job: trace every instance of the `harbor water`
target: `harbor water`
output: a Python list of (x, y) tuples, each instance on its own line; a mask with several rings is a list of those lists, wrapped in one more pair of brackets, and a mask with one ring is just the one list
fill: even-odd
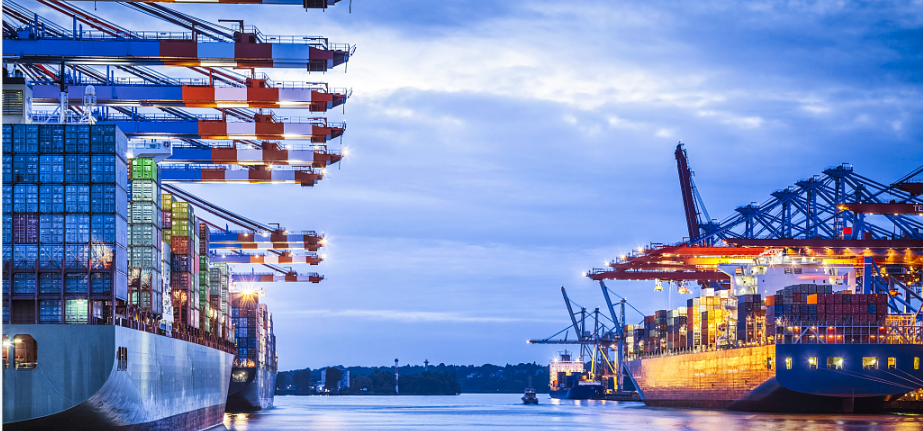
[(696, 430), (735, 430), (739, 429), (783, 431), (822, 430), (870, 430), (887, 429), (916, 430), (923, 429), (923, 415), (826, 415), (760, 414), (711, 410), (657, 408), (647, 407), (640, 403), (593, 401), (553, 400), (546, 394), (539, 394), (540, 405), (523, 405), (519, 394), (463, 394), (458, 396), (276, 396), (274, 408), (259, 413), (226, 415), (223, 428), (230, 431), (310, 430), (564, 430), (590, 429), (613, 430), (658, 430), (673, 429)]

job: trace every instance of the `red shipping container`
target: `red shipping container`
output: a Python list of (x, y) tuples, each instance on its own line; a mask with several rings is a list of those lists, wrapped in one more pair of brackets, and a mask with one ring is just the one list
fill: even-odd
[(190, 238), (186, 236), (174, 236), (171, 240), (171, 251), (173, 254), (184, 255), (188, 254), (189, 248)]
[(39, 235), (39, 218), (38, 214), (16, 214), (13, 218), (12, 230), (13, 232), (13, 242), (18, 244), (37, 243)]
[(865, 294), (861, 294), (863, 295), (858, 295), (859, 297), (859, 304), (866, 304), (866, 306), (869, 302), (868, 303), (869, 296)]
[(191, 280), (191, 274), (187, 272), (173, 272), (171, 275), (171, 289), (174, 290), (189, 291), (192, 285)]

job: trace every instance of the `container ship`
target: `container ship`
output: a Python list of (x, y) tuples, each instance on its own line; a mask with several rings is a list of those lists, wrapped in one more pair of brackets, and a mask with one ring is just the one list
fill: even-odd
[[(776, 255), (759, 257), (749, 264), (719, 265), (731, 278), (731, 288), (722, 290), (703, 289), (701, 296), (687, 300), (686, 306), (671, 310), (661, 310), (645, 318), (643, 325), (625, 325), (625, 367), (633, 384), (646, 404), (653, 406), (702, 408), (778, 412), (876, 412), (885, 410), (890, 402), (917, 392), (923, 385), (921, 325), (915, 314), (889, 313), (890, 294), (871, 294), (856, 285), (856, 269), (851, 265), (832, 265), (811, 257)], [(756, 292), (772, 292), (764, 298)]]
[[(315, 185), (343, 153), (327, 150), (327, 142), (342, 135), (346, 123), (328, 123), (326, 118), (279, 116), (270, 109), (301, 109), (317, 114), (344, 104), (350, 93), (318, 82), (274, 81), (257, 69), (289, 68), (321, 73), (347, 62), (356, 47), (307, 36), (266, 36), (254, 26), (213, 24), (167, 7), (130, 2), (112, 6), (120, 18), (129, 9), (180, 27), (181, 31), (135, 31), (69, 3), (52, 2), (39, 12), (7, 0), (3, 5), (3, 92), (2, 185), (3, 429), (62, 429), (201, 430), (223, 422), (230, 386), (240, 393), (231, 373), (251, 370), (275, 372), (275, 341), (266, 307), (246, 311), (239, 332), (233, 327), (230, 293), (233, 283), (318, 282), (324, 277), (316, 273), (301, 274), (279, 264), (316, 264), (324, 259), (314, 254), (324, 239), (313, 231), (290, 234), (284, 227), (260, 223), (221, 208), (174, 186), (178, 183)], [(325, 9), (340, 0), (284, 0), (261, 3)], [(263, 409), (273, 402), (261, 392), (275, 380), (262, 374), (250, 379), (259, 385), (255, 403)], [(229, 265), (263, 265), (275, 273), (233, 274)], [(214, 216), (244, 229), (237, 232), (211, 223)], [(61, 26), (43, 14), (63, 14), (69, 25)], [(209, 214), (210, 222), (197, 216), (194, 208)], [(220, 7), (233, 3), (255, 3), (247, 0), (227, 0)]]
[(231, 292), (231, 320), (234, 327), (238, 351), (233, 364), (228, 395), (227, 412), (251, 412), (266, 409), (273, 406), (277, 369), (276, 340), (273, 331), (272, 314), (268, 312), (267, 305), (259, 302), (260, 292), (253, 290)]
[(552, 361), (549, 367), (549, 389), (550, 398), (575, 400), (604, 399), (606, 394), (602, 382), (591, 378), (585, 370), (585, 366), (583, 360), (573, 360), (569, 351), (559, 353), (559, 357)]
[(3, 429), (100, 429), (132, 427), (190, 430), (207, 428), (222, 422), (236, 347), (229, 314), (227, 264), (208, 265), (208, 228), (198, 221), (191, 206), (162, 191), (159, 170), (154, 158), (132, 157), (126, 136), (115, 126), (76, 124), (3, 124)]

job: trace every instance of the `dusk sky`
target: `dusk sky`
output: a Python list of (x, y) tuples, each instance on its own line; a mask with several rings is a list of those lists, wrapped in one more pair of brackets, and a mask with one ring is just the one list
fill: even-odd
[[(328, 234), (327, 262), (298, 270), (325, 273), (322, 284), (266, 284), (264, 300), (273, 312), (281, 370), (332, 365), (389, 365), (398, 357), (402, 363), (495, 364), (548, 361), (560, 346), (527, 346), (525, 339), (546, 337), (570, 324), (558, 287), (563, 285), (580, 306), (606, 308), (598, 285), (580, 273), (649, 242), (676, 242), (687, 236), (673, 150), (678, 141), (685, 141), (698, 187), (713, 218), (724, 219), (737, 206), (766, 200), (770, 193), (846, 161), (859, 173), (888, 184), (922, 164), (923, 2), (765, 1), (743, 2), (354, 0), (351, 15), (346, 0), (324, 12), (284, 6), (166, 5), (212, 21), (243, 18), (266, 34), (321, 35), (358, 46), (345, 74), (342, 66), (322, 75), (292, 69), (267, 71), (274, 80), (324, 81), (355, 89), (344, 111), (333, 111), (327, 118), (349, 122), (343, 142), (350, 156), (315, 187), (186, 185), (187, 190), (256, 220), (280, 223), (291, 230), (314, 229)], [(609, 286), (647, 314), (667, 306), (667, 292), (654, 292), (652, 282), (610, 282)], [(135, 30), (178, 29), (122, 6), (98, 4), (98, 13)], [(70, 22), (59, 15), (45, 14), (68, 27)], [(690, 297), (673, 294), (673, 305)], [(641, 318), (629, 313), (629, 324)]]

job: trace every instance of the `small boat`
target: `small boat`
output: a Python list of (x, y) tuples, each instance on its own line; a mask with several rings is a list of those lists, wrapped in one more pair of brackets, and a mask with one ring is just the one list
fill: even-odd
[(522, 397), (523, 403), (527, 405), (532, 404), (538, 404), (538, 399), (536, 395), (535, 390), (532, 386), (531, 382), (531, 378), (530, 376), (528, 385), (525, 389), (524, 396)]

